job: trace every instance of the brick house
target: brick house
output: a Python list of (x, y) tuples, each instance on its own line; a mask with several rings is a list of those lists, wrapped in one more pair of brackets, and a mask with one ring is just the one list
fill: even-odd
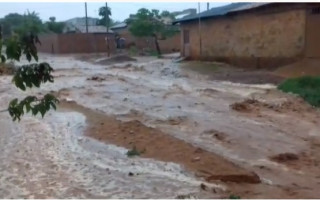
[(213, 8), (209, 10), (190, 17), (186, 17), (175, 21), (174, 24), (179, 23), (181, 28), (181, 55), (190, 59), (214, 60), (221, 61), (244, 67), (250, 67), (259, 68), (266, 67), (271, 68), (291, 63), (304, 57), (313, 58), (320, 58), (320, 3), (233, 3), (225, 6)]

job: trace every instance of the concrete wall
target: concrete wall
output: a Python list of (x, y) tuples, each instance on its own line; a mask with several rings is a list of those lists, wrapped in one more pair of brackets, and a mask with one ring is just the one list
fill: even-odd
[[(181, 30), (190, 30), (190, 54), (192, 59), (220, 60), (244, 67), (274, 67), (291, 62), (304, 54), (305, 40), (306, 13), (303, 8), (298, 10), (289, 10), (284, 12), (268, 13), (252, 13), (242, 14), (215, 19), (201, 20), (201, 41), (202, 46), (200, 55), (199, 35), (198, 22), (184, 23), (181, 26)], [(183, 38), (180, 42), (183, 43)]]
[[(90, 53), (103, 52), (107, 52), (107, 46), (105, 38), (106, 36), (105, 34), (83, 33), (74, 33), (70, 34), (59, 34), (41, 35), (39, 38), (42, 44), (37, 46), (39, 52), (53, 53), (57, 54), (76, 53)], [(111, 53), (115, 52), (114, 36), (110, 34), (110, 51)]]

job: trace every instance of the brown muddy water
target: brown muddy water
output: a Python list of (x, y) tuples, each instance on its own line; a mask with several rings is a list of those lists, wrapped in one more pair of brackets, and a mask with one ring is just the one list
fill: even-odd
[[(10, 76), (0, 76), (0, 106), (5, 108), (10, 100), (16, 96), (22, 97), (28, 93), (38, 95), (50, 92), (56, 93), (63, 102), (57, 111), (52, 111), (44, 119), (25, 116), (20, 123), (12, 122), (7, 113), (1, 113), (0, 162), (0, 197), (5, 198), (173, 198), (179, 197), (224, 198), (232, 194), (239, 195), (243, 198), (314, 198), (320, 195), (317, 188), (320, 183), (319, 171), (319, 112), (296, 97), (278, 92), (273, 84), (244, 84), (228, 79), (220, 80), (213, 78), (214, 74), (198, 73), (181, 64), (174, 63), (169, 59), (158, 59), (147, 57), (137, 57), (137, 61), (104, 65), (77, 59), (73, 56), (51, 56), (46, 54), (39, 56), (53, 65), (55, 69), (55, 84), (46, 84), (41, 90), (34, 89), (22, 93), (12, 86)], [(259, 177), (260, 181), (235, 181), (224, 177)], [(129, 157), (125, 154), (134, 147), (143, 152), (139, 157)], [(244, 109), (232, 109), (237, 101)], [(254, 99), (257, 101), (243, 101), (247, 99)], [(229, 74), (238, 72), (230, 70)]]

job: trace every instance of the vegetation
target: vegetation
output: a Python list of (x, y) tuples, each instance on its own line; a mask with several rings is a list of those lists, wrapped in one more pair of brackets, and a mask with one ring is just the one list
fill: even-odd
[(99, 25), (107, 26), (106, 21), (107, 23), (106, 16), (106, 11), (107, 13), (109, 27), (113, 26), (120, 23), (119, 21), (116, 21), (110, 18), (111, 14), (112, 16), (111, 9), (110, 7), (106, 7), (108, 8), (106, 9), (105, 5), (104, 7), (100, 7), (99, 10), (99, 16), (101, 17), (98, 22), (98, 26)]
[(12, 35), (12, 33), (16, 33), (22, 35), (23, 33), (30, 32), (37, 34), (41, 32), (45, 32), (47, 31), (37, 13), (28, 11), (27, 14), (22, 15), (15, 13), (11, 13), (5, 16), (4, 18), (0, 19), (0, 24), (2, 27), (2, 31), (3, 37), (8, 37)]
[(176, 26), (168, 25), (165, 22), (164, 18), (169, 18), (174, 19), (174, 15), (172, 15), (167, 11), (163, 11), (160, 15), (159, 10), (152, 9), (154, 10), (150, 10), (144, 8), (140, 9), (139, 9), (137, 13), (133, 18), (128, 18), (127, 22), (130, 26), (129, 30), (134, 36), (141, 37), (153, 37), (154, 39), (155, 45), (158, 55), (161, 55), (161, 52), (160, 47), (158, 41), (160, 39), (165, 39), (172, 36), (178, 32), (179, 32), (178, 28)]
[(305, 77), (293, 78), (289, 79), (285, 81), (278, 86), (278, 89), (284, 92), (296, 94), (300, 96), (306, 101), (312, 105), (318, 107), (320, 107), (320, 77), (303, 76)]
[(44, 23), (42, 21), (39, 17), (37, 13), (28, 11), (27, 14), (20, 15), (20, 14), (15, 13), (11, 13), (7, 15), (0, 19), (0, 24), (2, 27), (2, 36), (5, 38), (10, 37), (13, 33), (21, 35), (28, 32), (32, 32), (35, 34), (46, 32), (62, 33), (63, 29), (65, 25), (63, 22), (56, 22), (56, 18), (54, 17), (50, 17), (48, 22)]
[(125, 154), (129, 157), (140, 156), (142, 152), (140, 152), (135, 148), (137, 147), (132, 147), (134, 148), (130, 150)]
[[(3, 39), (1, 33), (1, 25), (0, 28), (0, 51), (1, 63), (5, 63), (7, 60), (14, 61), (20, 61), (20, 58), (24, 55), (29, 63), (33, 60), (36, 62), (18, 67), (13, 77), (12, 81), (15, 85), (15, 86), (24, 91), (28, 88), (36, 87), (40, 87), (42, 83), (50, 82), (54, 81), (52, 74), (53, 70), (49, 64), (45, 62), (38, 63), (38, 58), (36, 44), (40, 42), (37, 36), (33, 31), (29, 31), (32, 26), (27, 28), (28, 32), (20, 32), (20, 35), (16, 34), (11, 36), (6, 39)], [(20, 120), (24, 113), (31, 113), (32, 115), (36, 115), (40, 113), (42, 117), (52, 108), (56, 109), (56, 105), (58, 101), (52, 94), (47, 94), (42, 97), (32, 96), (28, 96), (19, 102), (18, 98), (13, 99), (9, 104), (8, 111), (13, 120)], [(5, 51), (1, 51), (5, 45)]]
[(231, 195), (230, 194), (229, 199), (241, 199), (241, 197), (237, 195)]
[(50, 17), (49, 20), (50, 21), (45, 23), (45, 24), (48, 30), (50, 31), (59, 34), (57, 33), (62, 33), (65, 26), (65, 23), (63, 22), (56, 22), (56, 18), (54, 17)]

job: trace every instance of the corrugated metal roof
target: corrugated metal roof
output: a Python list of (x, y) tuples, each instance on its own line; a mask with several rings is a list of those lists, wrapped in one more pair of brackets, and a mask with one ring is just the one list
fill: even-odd
[(176, 20), (172, 23), (177, 23), (187, 21), (198, 20), (196, 19), (202, 18), (200, 19), (207, 18), (221, 16), (225, 15), (229, 13), (243, 11), (252, 9), (269, 4), (272, 4), (270, 3), (250, 3), (247, 2), (243, 3), (232, 3), (224, 6), (211, 8), (211, 9), (200, 13), (196, 15), (189, 16)]
[(128, 25), (124, 22), (117, 24), (111, 27), (109, 28), (112, 29), (126, 28), (127, 26)]
[[(88, 26), (88, 32), (91, 33), (106, 33), (107, 31), (106, 32), (106, 28), (105, 26), (101, 26), (97, 25), (98, 26)], [(86, 26), (77, 26), (77, 29), (82, 33), (86, 33)], [(109, 33), (113, 33), (113, 31), (111, 30), (109, 30)]]

